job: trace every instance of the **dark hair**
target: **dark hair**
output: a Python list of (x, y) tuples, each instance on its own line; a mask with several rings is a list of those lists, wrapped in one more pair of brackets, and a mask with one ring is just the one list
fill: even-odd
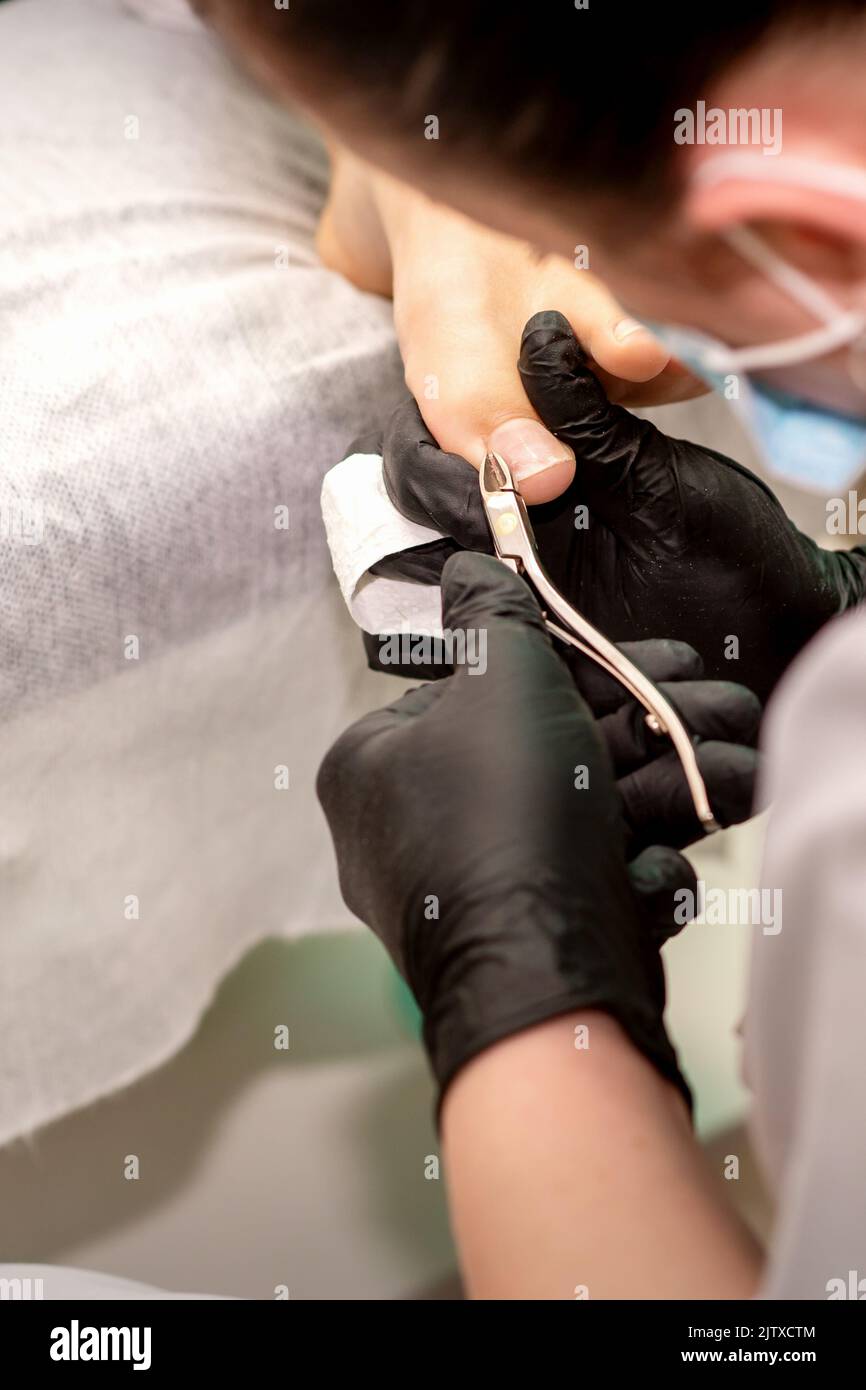
[[(632, 0), (591, 0), (585, 10), (570, 0), (507, 0), (503, 5), (475, 0), (290, 0), (290, 9), (276, 9), (273, 0), (220, 0), (216, 6), (258, 29), (279, 61), (281, 48), (293, 80), (307, 95), (325, 92), (325, 102), (350, 102), (363, 120), (398, 138), (414, 137), (420, 160), (463, 159), (562, 192), (622, 193), (648, 206), (671, 194), (674, 112), (708, 98), (714, 79), (773, 31), (817, 35), (842, 21), (864, 18), (863, 0), (732, 0), (719, 4), (666, 5)], [(424, 120), (432, 114), (439, 118), (439, 140), (423, 140)]]

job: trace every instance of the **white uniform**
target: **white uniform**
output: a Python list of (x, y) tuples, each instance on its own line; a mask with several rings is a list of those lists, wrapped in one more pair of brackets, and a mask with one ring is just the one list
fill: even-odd
[(866, 610), (839, 619), (823, 631), (789, 671), (771, 706), (766, 732), (766, 791), (773, 804), (765, 852), (764, 886), (782, 891), (783, 927), (777, 936), (756, 933), (746, 1028), (746, 1072), (755, 1097), (753, 1129), (758, 1151), (777, 1197), (777, 1218), (763, 1292), (769, 1298), (822, 1299), (841, 1296), (866, 1298), (866, 852)]

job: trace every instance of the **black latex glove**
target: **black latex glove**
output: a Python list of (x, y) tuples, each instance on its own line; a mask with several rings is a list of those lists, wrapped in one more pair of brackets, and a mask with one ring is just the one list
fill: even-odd
[[(395, 704), (363, 718), (344, 733), (323, 761), (317, 788), (335, 842), (342, 892), (348, 906), (378, 934), (412, 990), (424, 1015), (424, 1038), (441, 1093), (468, 1059), (499, 1039), (563, 1012), (600, 1007), (615, 1016), (637, 1047), (688, 1096), (662, 1021), (666, 991), (657, 938), (671, 926), (670, 899), (677, 887), (694, 887), (694, 873), (674, 848), (653, 846), (627, 865), (627, 854), (661, 829), (670, 847), (694, 832), (687, 791), (660, 741), (652, 740), (626, 706), (604, 716), (605, 736), (552, 646), (528, 586), (497, 561), (475, 553), (450, 558), (442, 574), (444, 626), (486, 631), (487, 661), (484, 673), (463, 665), (450, 678), (411, 691)], [(755, 697), (735, 687), (688, 681), (669, 690), (714, 736), (752, 738), (757, 720)], [(709, 741), (698, 750), (713, 809), (724, 820), (748, 815), (755, 763), (752, 750)], [(657, 672), (687, 659), (683, 649), (654, 643)], [(609, 709), (620, 690), (600, 673), (598, 702)], [(588, 769), (588, 786), (575, 786), (577, 768)]]
[[(610, 403), (589, 368), (566, 319), (553, 311), (535, 315), (524, 331), (518, 368), (528, 397), (546, 426), (574, 449), (577, 461), (575, 482), (560, 499), (529, 509), (542, 559), (555, 584), (584, 615), (614, 642), (663, 635), (687, 642), (700, 652), (707, 676), (740, 680), (764, 701), (794, 656), (826, 621), (863, 598), (866, 587), (866, 556), (862, 547), (846, 552), (824, 551), (795, 528), (768, 487), (746, 469), (717, 452), (662, 434), (651, 424)], [(392, 502), (407, 516), (452, 538), (384, 559), (374, 571), (434, 584), (448, 555), (458, 548), (492, 551), (479, 493), (477, 473), (460, 457), (440, 452), (411, 399), (396, 409), (376, 445), (383, 455), (385, 483)], [(588, 508), (588, 529), (575, 529), (576, 507)], [(728, 659), (732, 637), (738, 640), (739, 659)], [(375, 662), (375, 644), (367, 650)]]

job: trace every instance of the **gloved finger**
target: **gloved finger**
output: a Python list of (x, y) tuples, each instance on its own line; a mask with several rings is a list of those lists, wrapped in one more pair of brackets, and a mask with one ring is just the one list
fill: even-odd
[(465, 459), (442, 451), (425, 425), (415, 400), (410, 397), (395, 408), (387, 423), (384, 436), (383, 473), (385, 488), (392, 503), (405, 516), (416, 523), (438, 530), (465, 549), (491, 553), (493, 548), (480, 496), (478, 473)]
[[(703, 740), (717, 740), (751, 747), (755, 745), (761, 716), (761, 706), (756, 696), (745, 687), (730, 682), (706, 681), (661, 682), (658, 687), (682, 717), (692, 735)], [(631, 700), (600, 721), (600, 726), (618, 775), (622, 775), (666, 754), (671, 746), (668, 738), (652, 733), (646, 721), (646, 711), (637, 701)]]
[(573, 449), (578, 461), (578, 476), (584, 480), (601, 480), (608, 486), (615, 486), (629, 470), (644, 439), (654, 432), (654, 427), (609, 402), (600, 383), (587, 364), (586, 358), (568, 321), (558, 311), (548, 310), (534, 315), (525, 326), (522, 338), (518, 367), (525, 391), (536, 412), (552, 432)]
[[(513, 750), (519, 746), (521, 754), (515, 765), (533, 769), (513, 795), (524, 817), (532, 818), (534, 804), (542, 815), (552, 789), (565, 778), (570, 788), (579, 769), (588, 773), (599, 808), (606, 804), (613, 816), (617, 806), (612, 766), (593, 718), (544, 627), (540, 607), (526, 582), (494, 558), (473, 552), (460, 552), (448, 560), (442, 576), (443, 628), (465, 643), (467, 660), (455, 660), (455, 675), (439, 685), (453, 703), (454, 720), (464, 720), (470, 710), (482, 757), (479, 766), (501, 763), (505, 773), (495, 781), (490, 771), (484, 774), (488, 786), (508, 784)], [(569, 752), (550, 761), (552, 731), (557, 730), (556, 748)]]
[[(617, 644), (619, 651), (656, 684), (666, 681), (698, 681), (703, 673), (703, 661), (698, 652), (687, 643), (671, 639), (652, 639)], [(625, 687), (589, 658), (574, 650), (561, 645), (560, 649), (566, 657), (575, 682), (597, 718), (617, 709), (633, 699)]]
[(527, 583), (494, 557), (461, 550), (447, 561), (442, 574), (443, 627), (450, 630), (485, 629), (497, 621), (514, 619), (537, 631), (548, 641), (539, 604)]
[(442, 638), (434, 638), (421, 634), (393, 633), (374, 634), (364, 631), (362, 638), (369, 669), (384, 674), (412, 680), (437, 681), (450, 676), (454, 672), (453, 655)]
[(697, 880), (695, 870), (684, 856), (669, 846), (653, 845), (645, 849), (627, 865), (632, 888), (637, 898), (642, 918), (659, 945), (680, 931), (689, 919), (697, 897)]
[[(695, 811), (681, 765), (676, 753), (672, 751), (617, 780), (617, 785), (622, 801), (629, 858), (651, 844), (661, 844), (681, 848), (704, 837)], [(717, 741), (709, 741), (696, 746), (696, 754), (715, 819), (722, 827), (742, 822), (751, 815), (759, 756), (754, 749)]]
[(438, 540), (397, 552), (385, 557), (370, 567), (370, 573), (379, 577), (398, 579), (420, 584), (435, 585), (440, 582), (442, 569), (447, 559), (460, 548), (452, 539), (445, 537)]

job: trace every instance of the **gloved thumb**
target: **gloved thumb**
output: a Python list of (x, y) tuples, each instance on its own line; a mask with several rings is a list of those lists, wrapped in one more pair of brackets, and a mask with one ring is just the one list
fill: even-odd
[(628, 870), (632, 888), (637, 898), (644, 921), (658, 945), (679, 932), (694, 913), (697, 894), (697, 877), (694, 869), (687, 859), (671, 847), (654, 845), (645, 849), (629, 863)]
[(654, 428), (622, 408), (609, 402), (600, 383), (589, 367), (572, 328), (562, 314), (549, 310), (535, 314), (527, 323), (523, 332), (518, 368), (526, 394), (544, 424), (576, 453), (578, 477), (596, 479), (614, 487), (632, 465), (641, 443)]
[(467, 551), (454, 554), (446, 562), (441, 576), (443, 619), (443, 628), (453, 631), (472, 629), (485, 629), (498, 620), (515, 619), (544, 632), (541, 610), (526, 582), (495, 557)]

